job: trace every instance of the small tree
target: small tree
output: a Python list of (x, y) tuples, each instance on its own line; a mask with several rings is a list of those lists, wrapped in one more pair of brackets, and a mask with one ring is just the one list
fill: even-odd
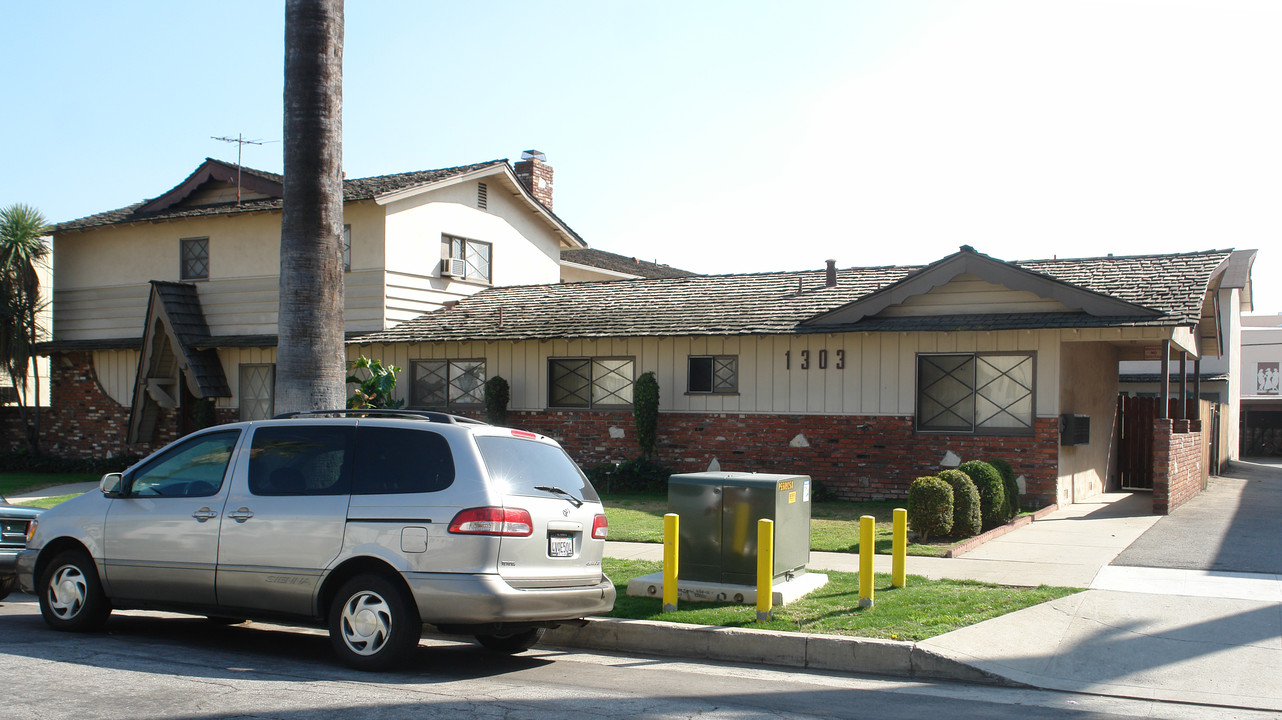
[(402, 369), (392, 364), (385, 365), (379, 360), (373, 360), (362, 356), (348, 365), (349, 374), (345, 382), (358, 384), (352, 396), (348, 398), (347, 407), (354, 409), (395, 409), (403, 406), (403, 400), (393, 400), (392, 396), (397, 380), (396, 374)]
[(657, 440), (657, 424), (659, 404), (659, 386), (654, 372), (650, 371), (642, 374), (635, 383), (633, 391), (634, 397), (634, 407), (633, 411), (636, 428), (638, 445), (644, 457), (649, 458), (654, 453)]
[[(0, 360), (18, 396), (19, 414), (26, 431), (28, 443), (32, 450), (38, 450), (40, 381), (38, 372), (30, 372), (35, 356), (34, 347), (39, 333), (38, 316), (44, 305), (40, 296), (40, 286), (37, 266), (44, 264), (50, 249), (41, 239), (49, 230), (44, 216), (32, 206), (16, 204), (0, 210)], [(28, 376), (34, 376), (35, 398), (26, 397)], [(33, 410), (31, 419), (26, 413), (29, 400)]]
[(494, 425), (506, 425), (508, 406), (510, 398), (510, 390), (508, 382), (500, 376), (496, 375), (488, 379), (484, 385), (484, 403), (487, 422)]

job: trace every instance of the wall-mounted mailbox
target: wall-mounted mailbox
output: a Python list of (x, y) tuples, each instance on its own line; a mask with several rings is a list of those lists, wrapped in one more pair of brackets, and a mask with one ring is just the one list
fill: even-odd
[(1090, 416), (1084, 415), (1063, 414), (1060, 418), (1061, 446), (1087, 445), (1090, 441)]

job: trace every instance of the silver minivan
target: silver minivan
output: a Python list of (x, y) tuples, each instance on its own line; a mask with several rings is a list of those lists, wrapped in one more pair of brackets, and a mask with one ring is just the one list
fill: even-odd
[(113, 608), (157, 609), (203, 615), (224, 623), (253, 618), (328, 626), (333, 650), (348, 664), (365, 670), (387, 668), (416, 646), (427, 623), (441, 632), (472, 635), (485, 647), (510, 654), (528, 649), (548, 628), (612, 610), (616, 591), (601, 569), (607, 526), (602, 504), (587, 478), (555, 441), (533, 433), (488, 425), (440, 413), (405, 411), (330, 411), (217, 426), (183, 437), (123, 472), (105, 475), (99, 488), (44, 512), (17, 563), (20, 585), (38, 596), (44, 620), (57, 630), (86, 631), (101, 627)]

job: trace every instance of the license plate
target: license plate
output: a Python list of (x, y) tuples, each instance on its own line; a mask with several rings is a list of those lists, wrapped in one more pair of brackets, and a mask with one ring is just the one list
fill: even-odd
[(549, 536), (549, 555), (552, 557), (572, 557), (574, 548), (573, 537), (567, 534), (553, 534)]

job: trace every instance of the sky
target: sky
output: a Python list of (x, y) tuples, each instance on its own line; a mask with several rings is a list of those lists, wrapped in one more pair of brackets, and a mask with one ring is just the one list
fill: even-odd
[[(469, 164), (541, 150), (555, 170), (555, 211), (593, 247), (704, 273), (821, 269), (830, 257), (841, 267), (930, 263), (966, 245), (1003, 260), (1238, 249), (1259, 249), (1253, 275), (1255, 313), (1282, 313), (1282, 3), (1268, 0), (958, 0), (539, 2), (496, 0), (484, 3), (347, 0), (344, 60), (344, 167), (349, 178)], [(242, 135), (265, 143), (244, 148), (244, 165), (278, 173), (282, 166), (283, 4), (252, 0), (209, 3), (67, 1), (32, 3), (8, 2), (3, 7), (7, 34), (0, 46), (5, 109), (0, 114), (0, 206), (27, 202), (58, 223), (155, 197), (177, 185), (207, 157), (236, 161), (236, 146), (210, 138)]]

